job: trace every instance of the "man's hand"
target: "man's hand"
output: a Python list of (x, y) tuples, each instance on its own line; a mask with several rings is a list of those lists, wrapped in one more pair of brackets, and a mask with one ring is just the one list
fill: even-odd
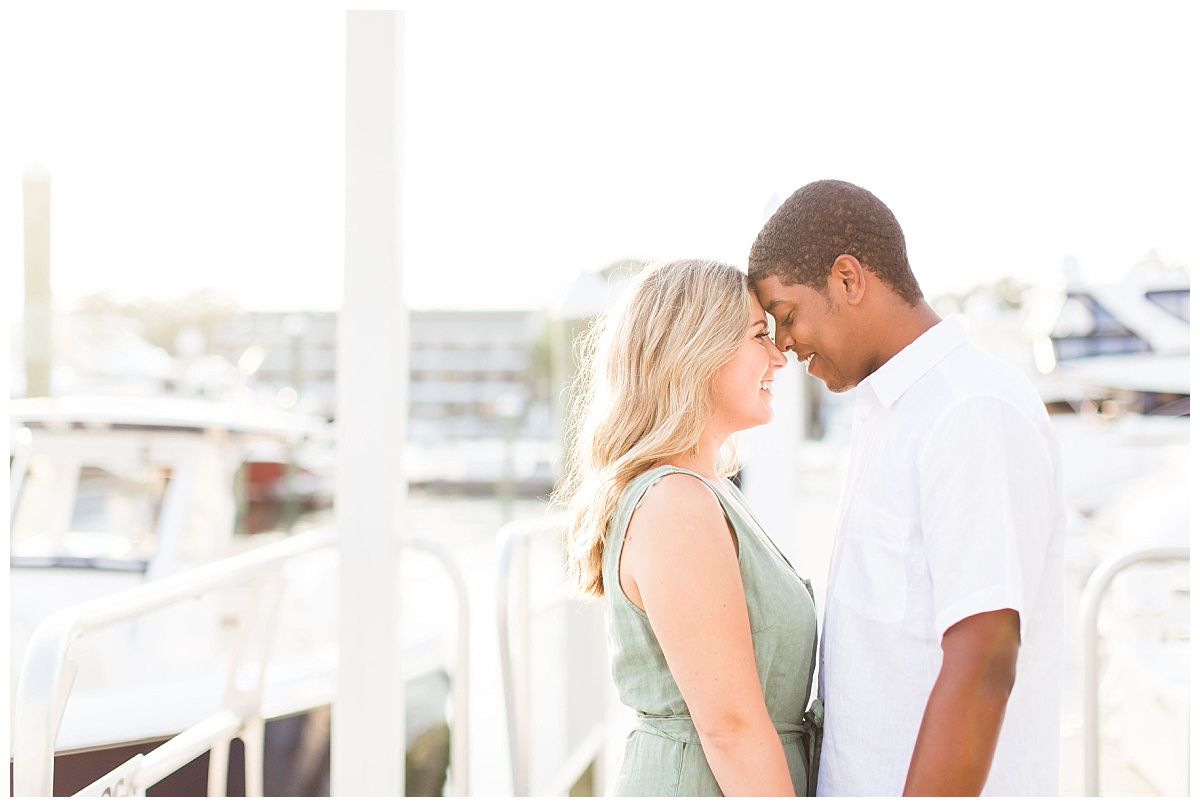
[(914, 749), (904, 792), (904, 796), (975, 796), (980, 794), (987, 779), (1010, 692), (1015, 681), (1017, 656), (1020, 642), (1019, 615), (1014, 610), (1000, 610), (973, 615), (951, 626), (942, 638), (943, 657), (942, 666), (929, 698)]

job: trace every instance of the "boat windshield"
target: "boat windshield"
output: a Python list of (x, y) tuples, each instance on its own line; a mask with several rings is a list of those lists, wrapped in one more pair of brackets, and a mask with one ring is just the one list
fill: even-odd
[(155, 550), (156, 530), (172, 469), (168, 466), (111, 462), (91, 457), (86, 460), (35, 453), (29, 459), (11, 523), (11, 564), (17, 566), (78, 566), (143, 571)]

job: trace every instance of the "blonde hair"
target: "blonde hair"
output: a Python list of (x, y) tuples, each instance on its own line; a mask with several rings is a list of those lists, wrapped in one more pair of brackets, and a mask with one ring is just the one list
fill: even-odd
[[(610, 312), (599, 317), (581, 341), (581, 367), (569, 418), (567, 472), (553, 499), (570, 511), (570, 523), (565, 540), (568, 570), (581, 596), (586, 598), (603, 596), (602, 561), (607, 530), (619, 498), (628, 484), (640, 474), (695, 446), (713, 412), (713, 378), (718, 368), (732, 358), (744, 337), (752, 309), (746, 275), (734, 266), (714, 261), (680, 260), (650, 265), (632, 280)], [(723, 447), (720, 474), (732, 475), (737, 469), (729, 442)]]

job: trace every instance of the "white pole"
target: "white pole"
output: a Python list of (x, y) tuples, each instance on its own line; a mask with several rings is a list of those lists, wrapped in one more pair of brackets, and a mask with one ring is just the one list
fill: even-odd
[(26, 169), (23, 179), (24, 235), (25, 269), (24, 346), (26, 386), (25, 394), (30, 397), (42, 397), (51, 395), (52, 355), (53, 351), (52, 326), (53, 317), (50, 272), (51, 175), (39, 162)]
[(331, 728), (331, 796), (396, 796), (404, 794), (405, 721), (400, 609), (401, 602), (399, 528), (407, 488), (401, 462), (407, 417), (407, 314), (402, 299), (400, 253), (403, 17), (399, 12), (347, 12), (346, 63), (346, 239), (344, 299), (338, 325), (337, 394), (338, 478), (335, 507), (341, 552), (339, 615), (339, 671)]

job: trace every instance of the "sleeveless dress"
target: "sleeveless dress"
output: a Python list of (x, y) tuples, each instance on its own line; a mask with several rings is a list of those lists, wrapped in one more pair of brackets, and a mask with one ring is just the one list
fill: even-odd
[(806, 713), (816, 655), (816, 609), (808, 581), (802, 580), (757, 524), (739, 490), (726, 479), (719, 484), (679, 467), (663, 466), (645, 472), (630, 483), (619, 500), (607, 533), (602, 565), (606, 630), (612, 675), (621, 701), (635, 711), (635, 726), (627, 738), (606, 796), (723, 796), (710, 769), (685, 702), (673, 678), (646, 614), (629, 600), (619, 585), (619, 558), (631, 516), (650, 487), (669, 473), (685, 473), (701, 479), (716, 495), (737, 536), (739, 565), (746, 596), (755, 660), (767, 710), (781, 738), (796, 795), (814, 793), (822, 711), (819, 700)]

